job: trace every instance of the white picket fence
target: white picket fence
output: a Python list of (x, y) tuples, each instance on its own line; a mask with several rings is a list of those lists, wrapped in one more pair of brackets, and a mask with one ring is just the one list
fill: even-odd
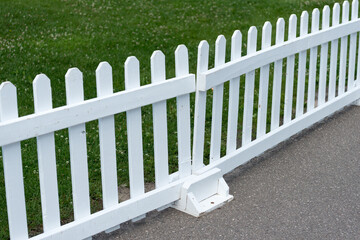
[[(350, 19), (350, 5), (346, 0), (343, 4), (340, 22), (340, 4), (334, 4), (330, 25), (330, 8), (326, 5), (323, 10), (320, 30), (320, 12), (316, 8), (312, 13), (310, 34), (308, 12), (303, 12), (300, 19), (300, 36), (296, 36), (297, 18), (294, 14), (289, 19), (288, 38), (285, 42), (285, 19), (278, 19), (276, 26), (276, 44), (271, 46), (271, 24), (267, 21), (262, 29), (262, 49), (257, 51), (257, 28), (251, 27), (248, 33), (247, 56), (241, 56), (242, 38), (240, 31), (235, 31), (231, 43), (231, 61), (225, 63), (226, 41), (224, 36), (219, 36), (215, 45), (215, 67), (208, 70), (209, 56), (209, 44), (205, 41), (201, 42), (198, 49), (197, 80), (195, 85), (195, 75), (189, 73), (188, 51), (184, 45), (180, 45), (175, 52), (176, 77), (166, 80), (165, 57), (161, 51), (155, 51), (151, 58), (151, 85), (140, 86), (139, 61), (134, 57), (129, 57), (125, 63), (125, 91), (113, 93), (112, 69), (108, 63), (102, 62), (96, 70), (97, 98), (84, 101), (82, 73), (74, 67), (65, 74), (67, 106), (53, 108), (50, 81), (44, 74), (37, 75), (33, 83), (35, 114), (18, 117), (16, 88), (9, 81), (0, 85), (0, 144), (2, 148), (9, 226), (11, 239), (29, 239), (28, 233), (22, 168), (21, 141), (36, 137), (38, 158), (44, 233), (30, 239), (85, 239), (103, 231), (109, 232), (116, 229), (125, 221), (142, 219), (148, 211), (171, 206), (196, 216), (209, 211), (232, 199), (222, 175), (232, 170), (304, 129), (359, 99), (360, 87), (356, 80), (360, 79), (360, 45), (358, 39), (360, 24), (358, 17), (358, 0), (353, 0)], [(67, 128), (69, 133), (70, 156), (73, 197), (74, 221), (61, 226), (60, 221), (55, 149), (54, 132)], [(99, 119), (100, 154), (103, 198), (103, 210), (90, 214), (90, 206), (85, 123)], [(119, 204), (118, 193), (114, 115), (126, 111), (130, 189), (130, 199)], [(141, 107), (151, 104), (153, 109), (155, 176), (156, 189), (145, 193), (144, 182)], [(177, 98), (178, 172), (169, 176), (166, 99)], [(207, 91), (213, 91), (210, 154), (210, 163), (204, 166), (204, 145), (206, 102)], [(221, 145), (224, 84), (229, 81), (229, 103), (226, 145), (226, 154), (221, 157)], [(240, 87), (240, 77), (245, 74), (244, 110), (241, 147), (237, 148), (238, 118)], [(191, 157), (190, 94), (196, 91), (193, 151)], [(282, 117), (281, 113), (281, 99), (283, 72), (283, 62), (286, 57), (285, 97)], [(257, 69), (260, 69), (258, 105), (254, 107), (254, 94)], [(272, 101), (268, 104), (270, 69), (274, 62)], [(268, 105), (271, 105), (271, 131), (266, 131)], [(297, 84), (295, 112), (293, 116), (294, 80)], [(257, 127), (253, 130), (254, 109), (257, 110)], [(320, 66), (317, 68), (318, 46), (320, 46)], [(295, 75), (295, 62), (298, 57), (298, 67)], [(319, 80), (319, 85), (316, 91), (317, 75)], [(251, 137), (256, 131), (256, 138)], [(306, 94), (306, 80), (308, 85)]]

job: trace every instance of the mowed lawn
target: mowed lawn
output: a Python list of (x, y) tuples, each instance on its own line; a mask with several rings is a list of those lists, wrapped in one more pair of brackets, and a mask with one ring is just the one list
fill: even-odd
[[(207, 40), (210, 45), (210, 66), (214, 63), (214, 42), (219, 34), (223, 34), (227, 40), (227, 60), (230, 59), (230, 39), (234, 30), (239, 29), (243, 34), (243, 50), (245, 54), (247, 33), (249, 26), (256, 26), (259, 34), (258, 48), (260, 47), (261, 29), (265, 21), (271, 21), (274, 37), (276, 20), (281, 16), (288, 22), (289, 14), (296, 13), (299, 19), (302, 10), (307, 10), (310, 14), (313, 8), (321, 8), (327, 4), (332, 7), (335, 1), (331, 0), (250, 0), (234, 1), (229, 0), (195, 1), (182, 0), (166, 1), (143, 1), (137, 0), (123, 1), (17, 0), (0, 0), (0, 82), (10, 81), (17, 87), (19, 111), (20, 116), (34, 113), (33, 101), (32, 82), (37, 74), (44, 73), (51, 79), (54, 107), (66, 105), (64, 76), (68, 68), (77, 67), (84, 73), (85, 99), (96, 98), (95, 70), (101, 61), (108, 61), (113, 66), (114, 91), (124, 90), (124, 62), (128, 56), (136, 56), (140, 61), (142, 85), (150, 83), (150, 56), (154, 50), (162, 50), (166, 57), (167, 78), (175, 76), (174, 61), (174, 52), (178, 44), (184, 44), (189, 48), (190, 72), (196, 73), (197, 46), (201, 40)], [(42, 222), (38, 166), (35, 139), (30, 139), (22, 142), (22, 152), (27, 214), (30, 235), (35, 235), (42, 232)], [(64, 224), (73, 219), (68, 137), (66, 129), (55, 133), (61, 219)], [(87, 123), (89, 175), (92, 213), (102, 209), (100, 161), (97, 121)], [(125, 113), (116, 115), (116, 141), (119, 185), (126, 187), (128, 183), (126, 120)], [(145, 178), (147, 182), (154, 182), (152, 116), (150, 105), (143, 108), (143, 131)], [(176, 119), (176, 105), (174, 99), (168, 101), (169, 155), (171, 173), (177, 170)], [(0, 239), (9, 239), (6, 205), (3, 164), (0, 165)], [(211, 114), (207, 114), (205, 156), (208, 157), (209, 149)], [(225, 92), (223, 126), (223, 139), (226, 140), (227, 100), (227, 89)], [(210, 111), (212, 94), (210, 90), (207, 107)], [(193, 118), (194, 95), (191, 99), (192, 105), (191, 113)], [(256, 89), (255, 100), (258, 93)], [(241, 86), (243, 92), (243, 80)]]

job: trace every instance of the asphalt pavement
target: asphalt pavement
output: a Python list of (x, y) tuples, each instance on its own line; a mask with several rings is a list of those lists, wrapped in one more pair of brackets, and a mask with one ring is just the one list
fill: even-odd
[(360, 107), (349, 107), (295, 136), (273, 149), (254, 159), (247, 164), (236, 169), (224, 177), (235, 199), (221, 208), (199, 218), (196, 218), (171, 208), (162, 211), (149, 213), (147, 218), (136, 223), (129, 222), (122, 224), (120, 229), (110, 234), (101, 233), (93, 238), (98, 239), (360, 239)]

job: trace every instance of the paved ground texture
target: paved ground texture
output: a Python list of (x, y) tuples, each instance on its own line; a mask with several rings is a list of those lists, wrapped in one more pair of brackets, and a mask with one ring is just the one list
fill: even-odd
[(99, 234), (93, 239), (360, 239), (360, 107), (350, 107), (331, 117), (275, 148), (225, 176), (231, 192), (234, 196), (234, 200), (221, 208), (199, 218), (195, 218), (173, 209), (167, 209), (159, 213), (155, 212), (150, 213), (147, 218), (137, 223), (126, 223), (121, 225), (121, 229), (109, 235)]

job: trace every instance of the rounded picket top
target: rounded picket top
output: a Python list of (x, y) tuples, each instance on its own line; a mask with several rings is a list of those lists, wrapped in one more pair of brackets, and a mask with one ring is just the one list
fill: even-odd
[(343, 7), (342, 11), (343, 9), (342, 14), (342, 22), (350, 20), (349, 19), (349, 3), (348, 1), (344, 1), (342, 7)]
[(220, 46), (225, 45), (226, 47), (226, 39), (224, 35), (219, 35), (216, 40), (215, 44), (218, 46), (219, 46), (222, 45)]
[(139, 67), (139, 63), (138, 59), (134, 56), (131, 56), (127, 58), (124, 65), (125, 65), (125, 89), (130, 89), (135, 88), (140, 86), (140, 78)]
[(219, 35), (216, 40), (215, 45), (215, 67), (221, 64), (225, 63), (226, 45), (226, 40), (224, 36), (223, 35)]
[(150, 59), (151, 59), (151, 82), (153, 83), (163, 81), (165, 81), (165, 74), (166, 76), (165, 69), (165, 56), (162, 51), (158, 50), (154, 51)]
[(320, 12), (318, 8), (314, 8), (316, 9), (313, 9), (312, 14), (311, 31), (314, 32), (319, 30), (319, 24)]
[(333, 7), (333, 19), (334, 17), (335, 16), (339, 16), (340, 14), (340, 4), (339, 3), (335, 3)]
[(352, 20), (356, 20), (354, 19), (358, 18), (358, 14), (359, 8), (358, 10), (359, 5), (358, 4), (358, 0), (353, 0), (352, 3), (352, 8), (351, 6), (352, 12)]
[(96, 73), (103, 73), (112, 72), (112, 68), (110, 64), (106, 61), (102, 61), (104, 62), (100, 62), (96, 70)]
[(276, 32), (276, 44), (278, 43), (282, 43), (284, 40), (285, 24), (285, 20), (283, 18), (279, 18), (277, 21)]
[(231, 41), (231, 60), (237, 59), (241, 57), (242, 41), (242, 35), (240, 31), (239, 30), (235, 30), (232, 36)]
[(46, 75), (41, 73), (41, 74), (36, 75), (35, 79), (33, 81), (33, 90), (35, 91), (40, 89), (38, 88), (44, 88), (48, 89), (52, 87), (51, 86), (50, 80)]
[(314, 8), (316, 9), (313, 9), (312, 14), (312, 19), (317, 18), (319, 18), (320, 14), (320, 12), (318, 8)]
[(291, 39), (295, 39), (297, 34), (297, 30), (296, 32), (297, 26), (297, 16), (294, 14), (292, 14), (289, 19), (289, 33), (288, 37), (289, 41)]
[(290, 25), (294, 23), (296, 24), (297, 20), (297, 15), (295, 14), (291, 14), (289, 18), (289, 23)]
[(7, 82), (3, 82), (0, 86), (0, 121), (5, 121), (10, 119), (15, 118), (18, 116), (17, 105), (17, 91), (15, 86), (10, 82), (6, 81)]
[(281, 27), (281, 28), (285, 27), (285, 22), (284, 18), (280, 18), (277, 20), (276, 27), (277, 25), (277, 29)]
[(257, 34), (257, 28), (255, 26), (251, 26), (248, 31), (248, 39), (252, 38), (253, 39), (255, 38), (256, 40)]
[(83, 84), (83, 75), (81, 71), (77, 68), (70, 68), (65, 75), (65, 80), (66, 94), (67, 104), (71, 104), (76, 103), (83, 101), (84, 97)]
[(175, 51), (175, 64), (176, 76), (181, 76), (185, 75), (189, 73), (188, 52), (188, 50), (186, 46), (182, 44), (177, 47)]
[(175, 51), (175, 58), (181, 58), (186, 59), (184, 58), (188, 59), (188, 51), (187, 47), (183, 44), (179, 45), (178, 45)]
[(310, 17), (309, 16), (308, 12), (307, 11), (303, 11), (301, 15), (301, 19), (306, 18)]
[(300, 34), (301, 36), (308, 33), (308, 23), (309, 15), (307, 11), (303, 11), (301, 15), (300, 26)]
[(150, 59), (152, 60), (150, 61), (159, 61), (163, 59), (165, 59), (165, 55), (164, 54), (161, 50), (157, 50), (153, 52)]
[(50, 79), (44, 74), (38, 74), (35, 78), (33, 82), (33, 86), (34, 104), (35, 112), (37, 112), (43, 110), (51, 109), (52, 107), (52, 101), (51, 84)]
[(137, 58), (135, 56), (131, 56), (127, 58), (124, 64), (125, 66), (125, 68), (134, 67), (139, 66), (139, 62)]
[(325, 5), (323, 9), (323, 19), (329, 19), (330, 15), (330, 7), (327, 5)]
[(200, 73), (204, 71), (208, 70), (208, 66), (209, 50), (209, 45), (207, 41), (206, 40), (202, 40), (199, 45), (198, 48), (197, 67), (197, 75), (199, 76)]
[(104, 61), (99, 64), (96, 70), (96, 80), (97, 92), (97, 96), (104, 96), (109, 95), (113, 93), (113, 85), (112, 72), (112, 68), (110, 64), (108, 62)]
[(67, 73), (65, 74), (65, 78), (70, 80), (70, 81), (78, 79), (83, 77), (83, 76), (82, 72), (77, 68), (76, 67), (68, 69)]
[(242, 34), (240, 30), (235, 30), (231, 38), (232, 43), (235, 42), (233, 43), (237, 43), (240, 42), (241, 44), (242, 38)]
[(268, 21), (266, 21), (263, 26), (262, 31), (264, 33), (266, 33), (271, 32), (272, 26), (270, 22)]

